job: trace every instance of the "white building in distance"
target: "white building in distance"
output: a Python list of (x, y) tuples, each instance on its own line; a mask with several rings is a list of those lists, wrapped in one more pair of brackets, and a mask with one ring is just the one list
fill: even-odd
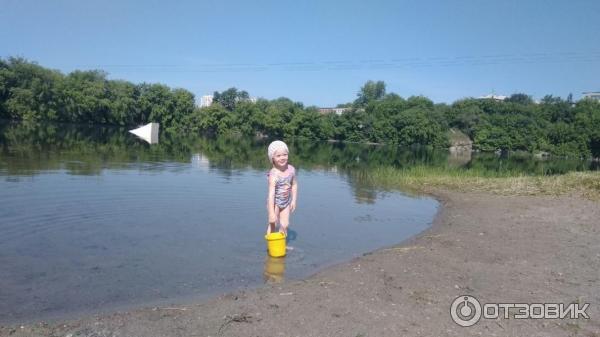
[(487, 95), (478, 97), (478, 99), (491, 99), (501, 101), (503, 101), (508, 98), (508, 96), (500, 95), (491, 94)]
[(325, 114), (334, 113), (337, 115), (340, 115), (349, 110), (351, 109), (347, 108), (338, 108), (328, 107), (324, 107), (322, 108), (318, 108), (318, 110), (321, 114)]
[(200, 103), (200, 107), (207, 107), (211, 105), (213, 101), (213, 95), (205, 95), (201, 97)]
[(600, 101), (600, 92), (583, 92), (583, 98), (593, 99), (596, 100)]
[[(208, 107), (212, 105), (214, 97), (212, 96), (214, 95), (205, 95), (201, 97), (199, 106), (202, 107)], [(258, 99), (259, 98), (253, 97), (251, 97), (247, 100), (253, 103), (256, 103)]]

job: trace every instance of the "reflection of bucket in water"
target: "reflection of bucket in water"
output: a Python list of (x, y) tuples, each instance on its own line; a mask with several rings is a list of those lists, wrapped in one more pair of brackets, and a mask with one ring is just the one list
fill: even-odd
[(278, 232), (274, 232), (264, 236), (267, 242), (268, 253), (272, 257), (281, 257), (285, 256), (286, 252), (286, 238), (285, 234)]
[(266, 283), (279, 283), (284, 281), (285, 265), (285, 258), (275, 258), (270, 256), (266, 256), (264, 270), (264, 279)]

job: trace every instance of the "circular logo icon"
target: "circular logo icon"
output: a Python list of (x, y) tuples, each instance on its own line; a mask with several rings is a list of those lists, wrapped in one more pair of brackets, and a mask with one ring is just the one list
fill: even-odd
[(477, 323), (481, 317), (482, 311), (481, 305), (479, 301), (475, 298), (467, 295), (463, 295), (456, 298), (452, 303), (450, 310), (451, 316), (454, 322), (463, 327), (469, 327)]

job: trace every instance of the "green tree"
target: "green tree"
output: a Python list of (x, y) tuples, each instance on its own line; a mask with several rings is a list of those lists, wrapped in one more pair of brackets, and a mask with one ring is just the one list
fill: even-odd
[(228, 111), (218, 104), (214, 104), (212, 105), (198, 110), (192, 115), (196, 120), (197, 129), (203, 132), (211, 134), (227, 133), (233, 124), (233, 119), (229, 111)]
[(56, 84), (61, 80), (60, 75), (57, 71), (49, 70), (20, 58), (9, 58), (7, 63), (2, 61), (0, 77), (0, 94), (3, 99), (3, 106), (0, 110), (5, 110), (2, 114), (14, 119), (35, 120), (57, 120)]
[(386, 84), (382, 81), (376, 81), (378, 82), (371, 81), (367, 81), (363, 86), (357, 94), (358, 98), (354, 102), (355, 106), (360, 107), (364, 107), (371, 102), (377, 100), (381, 99), (385, 96), (386, 92)]
[(530, 96), (523, 93), (515, 93), (506, 99), (507, 102), (509, 102), (527, 105), (530, 104), (534, 104), (533, 100)]
[(600, 158), (600, 102), (592, 99), (584, 99), (577, 102), (574, 108), (575, 120), (575, 130), (581, 137), (583, 141), (587, 143), (586, 147), (590, 155), (596, 158)]
[(234, 110), (237, 103), (241, 101), (245, 101), (249, 100), (249, 94), (245, 91), (238, 91), (236, 88), (232, 87), (220, 93), (215, 91), (213, 95), (213, 103), (217, 103), (222, 105), (226, 109), (230, 111)]
[(401, 111), (393, 119), (393, 125), (398, 131), (398, 144), (403, 145), (411, 145), (415, 144), (426, 145), (430, 145), (436, 147), (447, 146), (447, 141), (446, 134), (439, 123), (433, 119), (430, 112), (422, 107), (418, 106)]
[(540, 105), (543, 112), (544, 117), (548, 119), (553, 123), (563, 121), (569, 123), (573, 121), (574, 115), (572, 111), (572, 104), (567, 101), (563, 100), (559, 97), (555, 97), (551, 95), (546, 95), (542, 100)]
[(123, 81), (109, 81), (107, 84), (109, 107), (109, 114), (108, 121), (110, 124), (121, 125), (133, 125), (140, 121), (137, 120), (140, 114), (139, 107), (137, 103), (140, 95), (139, 90), (136, 86), (129, 82)]
[(95, 71), (75, 71), (69, 74), (64, 80), (60, 89), (61, 93), (60, 102), (60, 112), (61, 120), (65, 121), (83, 123), (109, 123), (110, 120), (109, 111), (110, 100), (106, 95), (106, 73), (94, 70)]
[(278, 99), (270, 101), (266, 108), (265, 112), (264, 127), (266, 134), (272, 137), (282, 137), (285, 135), (293, 135), (294, 133), (293, 126), (289, 124), (296, 110), (302, 106), (286, 98), (278, 98)]
[(140, 95), (138, 103), (140, 108), (141, 118), (141, 123), (152, 122), (158, 122), (167, 130), (178, 128), (185, 119), (185, 116), (192, 114), (195, 108), (194, 101), (194, 95), (188, 91), (183, 89), (177, 89), (171, 90), (168, 86), (157, 84), (144, 84), (139, 87)]
[(242, 101), (237, 103), (235, 109), (232, 113), (234, 128), (233, 126), (234, 131), (238, 132), (245, 135), (252, 135), (259, 132), (263, 129), (263, 124), (261, 119), (263, 118), (264, 114), (260, 112), (257, 105), (252, 103), (248, 101)]

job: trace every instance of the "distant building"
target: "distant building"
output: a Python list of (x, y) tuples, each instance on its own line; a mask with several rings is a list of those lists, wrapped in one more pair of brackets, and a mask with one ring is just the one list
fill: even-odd
[[(211, 106), (214, 100), (214, 96), (212, 95), (206, 95), (201, 97), (199, 106), (202, 107), (206, 107)], [(251, 97), (246, 100), (253, 103), (256, 103), (258, 99), (258, 98), (255, 97)], [(236, 102), (241, 100), (237, 99), (236, 98)]]
[(503, 101), (507, 99), (508, 97), (509, 96), (500, 95), (491, 94), (487, 95), (478, 97), (478, 99), (491, 99), (499, 101)]
[(213, 99), (213, 95), (206, 95), (201, 97), (200, 106), (201, 107), (207, 107), (211, 105), (212, 105)]
[(319, 108), (318, 111), (322, 114), (334, 113), (338, 115), (340, 115), (349, 110), (349, 108)]
[(600, 92), (583, 92), (583, 98), (587, 98), (596, 100), (600, 101)]

